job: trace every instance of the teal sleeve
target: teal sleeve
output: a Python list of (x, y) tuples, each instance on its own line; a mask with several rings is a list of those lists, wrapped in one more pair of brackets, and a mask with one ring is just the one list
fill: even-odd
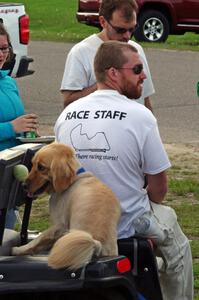
[(13, 127), (11, 122), (3, 122), (5, 123), (0, 123), (0, 141), (3, 141), (11, 138), (16, 137), (16, 134)]

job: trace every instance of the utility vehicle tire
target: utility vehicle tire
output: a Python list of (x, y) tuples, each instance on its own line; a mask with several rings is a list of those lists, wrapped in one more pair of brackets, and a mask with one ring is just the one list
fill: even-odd
[(170, 29), (168, 20), (164, 14), (158, 11), (154, 10), (150, 10), (142, 12), (138, 18), (138, 26), (134, 34), (134, 36), (137, 41), (154, 42), (165, 42), (168, 37)]

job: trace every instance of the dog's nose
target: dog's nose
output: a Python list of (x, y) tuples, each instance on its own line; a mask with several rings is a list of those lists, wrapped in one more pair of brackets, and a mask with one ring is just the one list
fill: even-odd
[(37, 199), (34, 197), (34, 193), (30, 192), (30, 180), (29, 179), (25, 179), (27, 180), (23, 183), (23, 187), (24, 191), (28, 194), (26, 195), (33, 200), (35, 199), (33, 198)]

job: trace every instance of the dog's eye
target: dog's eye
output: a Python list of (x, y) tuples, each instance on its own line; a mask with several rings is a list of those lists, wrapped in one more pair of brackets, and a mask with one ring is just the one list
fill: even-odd
[(42, 171), (40, 172), (45, 171), (46, 168), (44, 168), (46, 167), (41, 164), (38, 164), (38, 171)]

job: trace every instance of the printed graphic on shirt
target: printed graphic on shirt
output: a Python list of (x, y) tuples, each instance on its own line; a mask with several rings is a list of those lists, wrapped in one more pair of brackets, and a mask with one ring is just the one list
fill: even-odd
[(107, 119), (124, 120), (122, 119), (126, 118), (127, 114), (128, 113), (120, 111), (104, 110), (98, 110), (94, 112), (94, 116), (92, 112), (88, 111), (78, 111), (67, 112), (65, 119), (65, 120), (78, 119), (88, 119), (91, 117), (93, 117), (93, 119)]
[[(96, 132), (93, 136), (89, 136), (87, 133), (82, 131), (82, 123), (80, 123), (72, 129), (70, 133), (70, 137), (73, 148), (77, 151), (84, 151), (101, 152), (105, 152), (110, 150), (110, 146), (106, 136), (104, 132)], [(84, 145), (86, 146), (81, 146)], [(100, 146), (99, 144), (100, 142)]]
[(92, 160), (96, 160), (100, 161), (105, 160), (114, 161), (118, 161), (119, 159), (117, 155), (97, 154), (88, 154), (76, 153), (76, 155), (77, 159), (82, 160), (88, 160), (86, 159)]
[[(87, 131), (83, 129), (83, 123), (80, 123), (71, 130), (70, 135), (71, 144), (76, 152), (77, 159), (107, 160), (118, 161), (118, 156), (112, 153), (108, 155), (107, 152), (111, 151), (111, 146), (106, 134), (104, 131), (98, 131), (91, 135)], [(109, 120), (122, 121), (127, 118), (127, 112), (122, 111), (118, 110), (95, 110), (97, 111), (83, 110), (77, 111), (73, 110), (75, 111), (70, 111), (66, 113), (65, 118), (66, 121), (93, 119), (94, 120), (98, 119)]]

